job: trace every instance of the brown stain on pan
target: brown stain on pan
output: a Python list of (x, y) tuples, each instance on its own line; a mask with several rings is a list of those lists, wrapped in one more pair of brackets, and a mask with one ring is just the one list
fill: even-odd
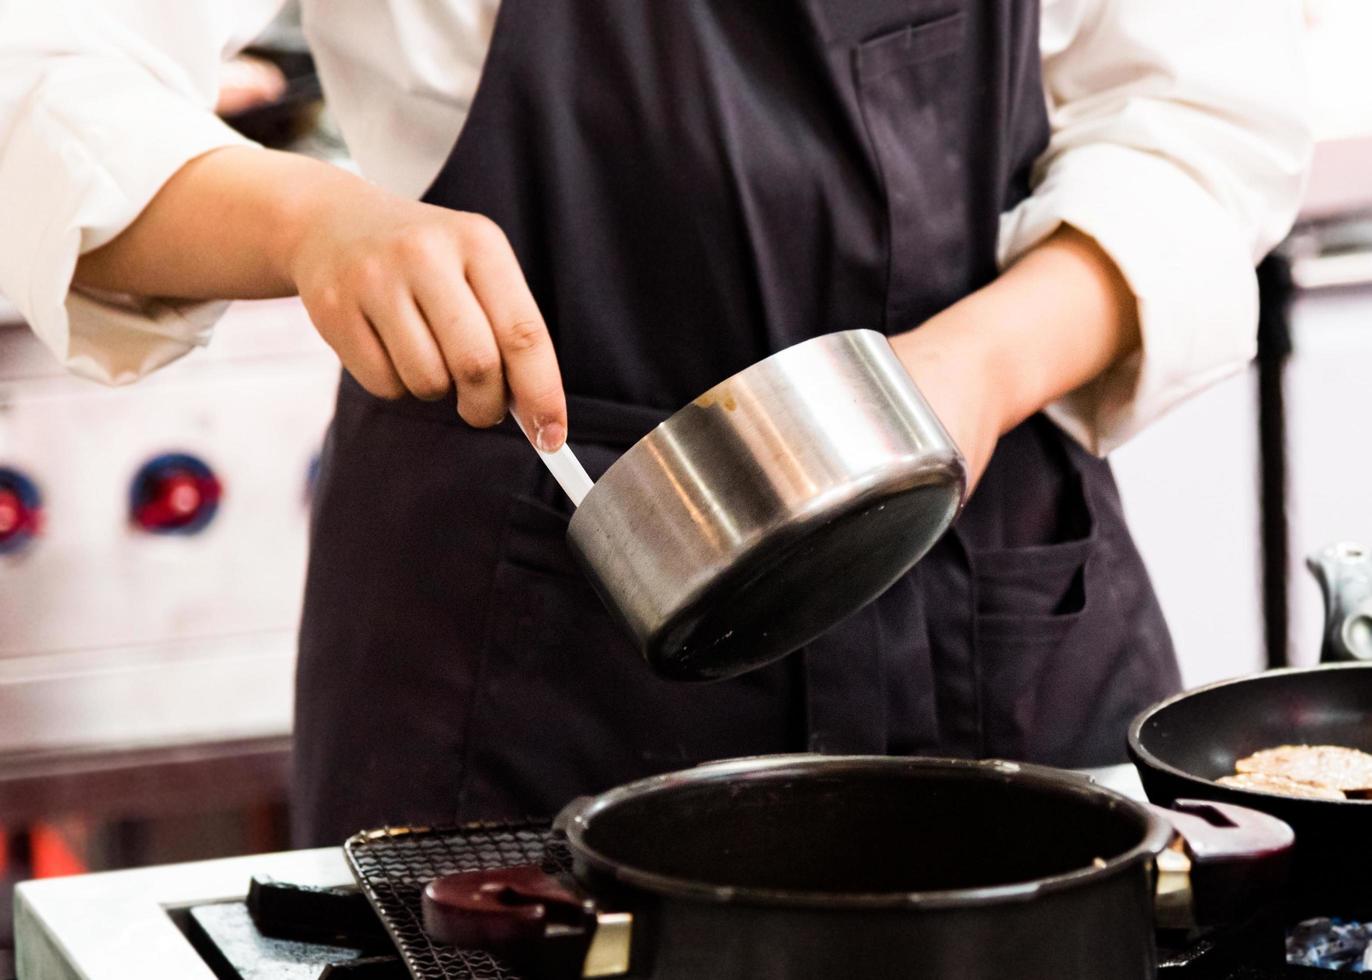
[(694, 400), (692, 404), (705, 410), (718, 404), (729, 412), (736, 411), (738, 404), (732, 393), (726, 390), (721, 395), (716, 388), (703, 394)]

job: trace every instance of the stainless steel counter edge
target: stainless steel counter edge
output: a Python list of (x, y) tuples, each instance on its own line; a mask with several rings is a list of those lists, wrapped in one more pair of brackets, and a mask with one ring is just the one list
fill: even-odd
[(0, 754), (23, 751), (98, 749), (105, 746), (178, 744), (290, 734), (296, 641), (294, 630), (277, 630), (231, 636), (187, 637), (156, 643), (29, 654), (5, 650), (6, 642), (0, 638), (0, 691), (6, 710), (0, 718)]
[(190, 980), (215, 980), (215, 975), (196, 953), (166, 911), (219, 901), (242, 900), (252, 875), (264, 875), (294, 883), (324, 887), (353, 884), (341, 848), (324, 848), (25, 882), (17, 886), (15, 898), (15, 930), (18, 976), (22, 980)]

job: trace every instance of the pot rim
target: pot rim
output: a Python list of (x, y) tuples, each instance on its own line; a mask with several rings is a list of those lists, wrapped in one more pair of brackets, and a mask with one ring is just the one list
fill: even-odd
[(1222, 786), (1164, 761), (1143, 744), (1143, 727), (1155, 717), (1178, 702), (1222, 688), (1255, 683), (1271, 678), (1275, 680), (1285, 676), (1347, 670), (1372, 670), (1372, 662), (1346, 662), (1270, 669), (1214, 682), (1176, 694), (1141, 711), (1130, 723), (1127, 735), (1128, 750), (1137, 768), (1157, 770), (1196, 788), (1202, 798), (1213, 798), (1217, 792), (1226, 800), (1239, 801), (1244, 798), (1257, 797), (1261, 800), (1277, 800), (1283, 804), (1325, 808), (1372, 805), (1372, 799), (1327, 800), (1290, 796), (1253, 789)]
[[(725, 760), (635, 781), (594, 796), (573, 800), (559, 815), (554, 826), (563, 831), (576, 858), (618, 882), (662, 896), (720, 903), (799, 908), (890, 910), (970, 908), (1028, 901), (1042, 895), (1077, 888), (1118, 876), (1153, 858), (1169, 844), (1175, 834), (1170, 824), (1144, 804), (1098, 784), (1088, 776), (1044, 766), (1000, 760), (973, 760), (910, 756), (788, 754)], [(720, 886), (625, 865), (587, 843), (587, 834), (596, 815), (618, 804), (684, 783), (791, 769), (801, 772), (834, 764), (874, 768), (978, 771), (1013, 783), (1046, 784), (1079, 796), (1093, 798), (1112, 809), (1123, 808), (1132, 811), (1144, 826), (1138, 842), (1120, 854), (1093, 865), (1022, 882), (968, 888), (895, 892), (837, 892)]]

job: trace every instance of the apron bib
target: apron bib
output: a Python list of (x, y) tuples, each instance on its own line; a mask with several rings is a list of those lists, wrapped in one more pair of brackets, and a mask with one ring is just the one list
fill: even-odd
[[(363, 826), (551, 814), (574, 796), (707, 759), (784, 751), (993, 755), (1075, 766), (1123, 760), (1126, 720), (1179, 685), (1167, 629), (1124, 521), (1110, 470), (1038, 416), (1005, 437), (955, 530), (885, 595), (795, 656), (734, 680), (697, 687), (655, 679), (574, 567), (564, 541), (569, 507), (511, 422), (481, 433), (462, 424), (449, 402), (378, 401), (345, 375), (317, 484), (297, 686), (296, 825), (301, 844), (334, 843)], [(994, 278), (998, 216), (1023, 198), (1048, 131), (1039, 62), (1037, 5), (1019, 0), (660, 0), (503, 0), (479, 89), (459, 140), (424, 199), (492, 217), (507, 233), (553, 334), (568, 391), (572, 444), (594, 477), (661, 419), (722, 379), (786, 345), (854, 326), (903, 332)]]

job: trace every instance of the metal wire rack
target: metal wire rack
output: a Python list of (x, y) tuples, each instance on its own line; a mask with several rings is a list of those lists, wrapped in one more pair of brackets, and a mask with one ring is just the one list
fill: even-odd
[(521, 824), (479, 825), (448, 829), (394, 828), (358, 833), (343, 845), (352, 873), (390, 934), (414, 980), (520, 980), (519, 975), (486, 952), (465, 950), (432, 942), (422, 927), (421, 896), (424, 886), (434, 878), (457, 872), (537, 864), (554, 873), (570, 870), (571, 857), (562, 838), (546, 822), (529, 822)]

